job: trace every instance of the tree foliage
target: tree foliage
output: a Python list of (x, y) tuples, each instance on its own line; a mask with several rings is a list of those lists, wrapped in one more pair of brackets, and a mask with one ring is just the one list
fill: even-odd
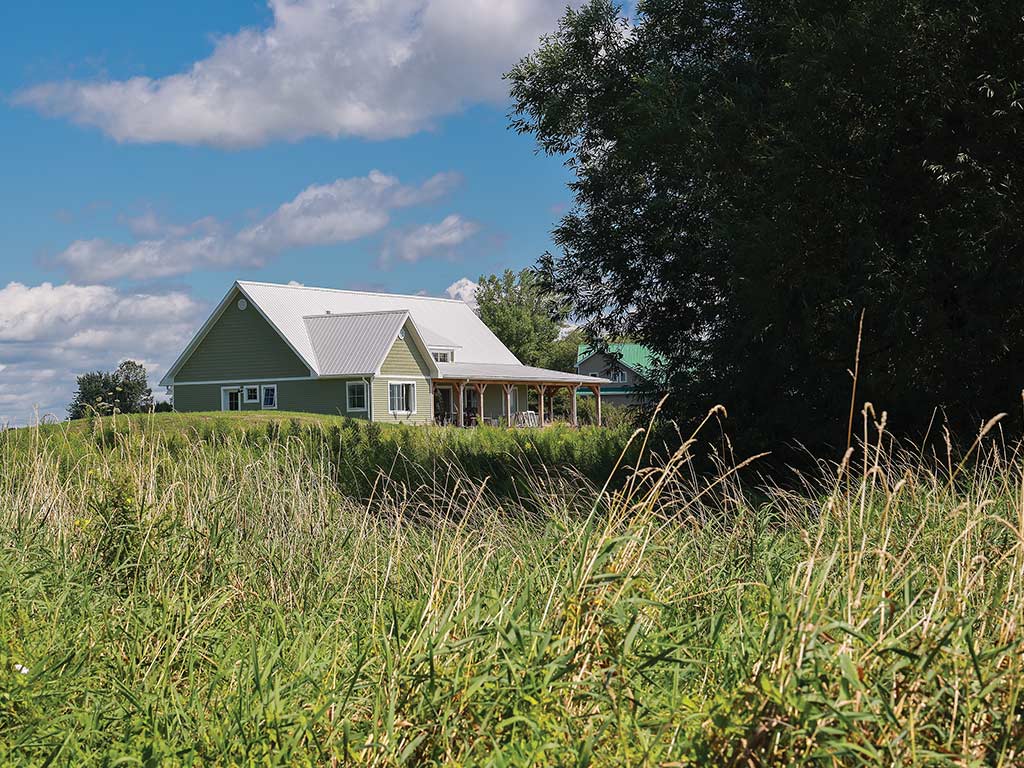
[(559, 370), (574, 371), (579, 334), (563, 331), (567, 315), (564, 306), (543, 286), (534, 270), (525, 269), (517, 273), (507, 269), (502, 275), (480, 276), (476, 298), (480, 317), (523, 364)]
[(78, 388), (72, 402), (68, 407), (69, 418), (73, 420), (83, 418), (92, 413), (103, 415), (114, 413), (128, 413), (149, 412), (154, 406), (151, 389), (148, 385), (145, 368), (140, 364), (131, 360), (124, 360), (115, 371), (97, 371), (84, 374), (77, 378)]
[(510, 73), (516, 129), (533, 134), (545, 152), (568, 155), (576, 204), (553, 234), (562, 253), (541, 259), (542, 275), (597, 337), (629, 333), (665, 357), (678, 411), (694, 415), (721, 401), (750, 438), (845, 445), (859, 317), (864, 314), (857, 399), (891, 411), (890, 426), (921, 435), (939, 406), (955, 426), (976, 425), (976, 419), (1019, 406), (1024, 364), (1024, 273), (1021, 262), (1024, 227), (1024, 21), (1019, 0), (968, 2), (909, 0), (642, 0), (631, 27), (608, 0), (594, 0), (576, 12), (569, 9), (556, 31)]

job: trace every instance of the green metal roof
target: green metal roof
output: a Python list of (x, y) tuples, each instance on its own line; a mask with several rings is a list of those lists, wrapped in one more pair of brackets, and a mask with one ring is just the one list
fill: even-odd
[[(642, 374), (650, 371), (655, 364), (659, 361), (659, 357), (644, 345), (629, 343), (614, 343), (608, 345), (608, 352), (614, 356), (618, 356), (623, 364), (635, 371)], [(578, 346), (577, 366), (594, 353), (594, 348), (589, 345), (582, 345)]]

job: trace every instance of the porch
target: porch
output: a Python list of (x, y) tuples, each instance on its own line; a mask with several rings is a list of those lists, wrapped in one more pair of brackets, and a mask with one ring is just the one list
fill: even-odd
[[(435, 423), (463, 427), (483, 425), (515, 427), (540, 427), (554, 422), (553, 402), (555, 395), (561, 390), (567, 391), (569, 398), (568, 422), (575, 427), (579, 425), (577, 402), (577, 395), (581, 389), (589, 391), (595, 398), (595, 423), (601, 426), (601, 383), (554, 382), (483, 380), (440, 378), (431, 381), (431, 395)], [(529, 408), (529, 395), (535, 392), (538, 405), (536, 409)]]

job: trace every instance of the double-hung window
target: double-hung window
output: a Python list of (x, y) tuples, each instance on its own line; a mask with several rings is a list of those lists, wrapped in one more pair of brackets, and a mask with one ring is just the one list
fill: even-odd
[(406, 414), (415, 413), (416, 408), (415, 401), (415, 383), (399, 382), (393, 382), (389, 384), (389, 412), (395, 414)]
[(627, 379), (625, 371), (621, 369), (618, 369), (611, 372), (610, 379), (612, 382), (619, 383), (625, 383)]
[(244, 399), (245, 403), (256, 403), (260, 402), (259, 391), (260, 393), (259, 386), (246, 386), (244, 389)]
[(261, 389), (262, 391), (261, 405), (263, 409), (277, 409), (278, 405), (277, 396), (277, 385), (263, 385)]
[(432, 351), (432, 356), (435, 361), (441, 363), (447, 363), (451, 362), (451, 353), (448, 351)]
[(356, 382), (347, 382), (347, 409), (349, 412), (358, 411), (367, 411), (366, 394), (366, 383), (361, 381)]

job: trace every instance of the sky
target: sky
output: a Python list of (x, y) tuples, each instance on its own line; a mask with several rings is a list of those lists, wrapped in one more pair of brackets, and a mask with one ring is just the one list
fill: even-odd
[(48, 415), (63, 419), (78, 374), (135, 359), (145, 364), (153, 388), (211, 310), (237, 279), (468, 298), (479, 276), (527, 266), (552, 247), (549, 232), (571, 202), (563, 159), (538, 153), (533, 139), (509, 130), (506, 72), (556, 26), (566, 0), (177, 0), (173, 3), (67, 1), (0, 4), (5, 43), (0, 49), (0, 414), (0, 424), (22, 425)]

